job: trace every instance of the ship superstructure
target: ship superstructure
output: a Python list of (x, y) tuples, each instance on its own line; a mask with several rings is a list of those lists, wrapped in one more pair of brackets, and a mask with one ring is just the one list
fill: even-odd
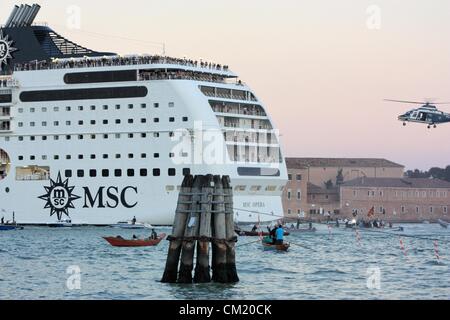
[(47, 26), (32, 25), (40, 6), (17, 6), (0, 33), (0, 64), (2, 68), (0, 79), (0, 208), (7, 212), (14, 212), (21, 223), (40, 224), (70, 215), (74, 222), (101, 225), (111, 224), (135, 216), (138, 220), (157, 225), (172, 224), (181, 183), (185, 174), (206, 174), (229, 175), (233, 184), (236, 219), (241, 222), (274, 220), (282, 211), (281, 195), (287, 179), (287, 172), (277, 132), (265, 107), (249, 87), (245, 84), (225, 65), (158, 55), (144, 56), (120, 56), (113, 53), (93, 51), (68, 40)]

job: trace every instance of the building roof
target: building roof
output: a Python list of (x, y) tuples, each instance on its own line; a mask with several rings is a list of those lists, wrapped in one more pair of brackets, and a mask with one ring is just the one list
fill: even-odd
[(450, 182), (438, 179), (414, 178), (369, 178), (366, 177), (362, 178), (358, 178), (344, 183), (340, 187), (370, 187), (375, 188), (379, 187), (394, 188), (431, 188), (450, 188)]
[(314, 184), (310, 183), (308, 183), (307, 186), (307, 193), (310, 194), (323, 194), (327, 195), (334, 194), (339, 194), (339, 188), (335, 187), (334, 187), (330, 189), (323, 188)]
[(404, 166), (390, 161), (385, 159), (367, 158), (286, 158), (287, 169), (302, 169), (310, 167), (336, 167), (340, 168), (349, 167), (358, 167), (367, 168), (382, 167), (386, 168), (389, 167), (404, 168)]

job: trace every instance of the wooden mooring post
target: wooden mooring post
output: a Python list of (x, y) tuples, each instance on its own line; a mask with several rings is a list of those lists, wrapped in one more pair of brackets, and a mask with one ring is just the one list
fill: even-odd
[(226, 239), (227, 239), (226, 246), (227, 251), (226, 254), (226, 259), (227, 281), (230, 283), (234, 283), (239, 282), (239, 278), (237, 273), (235, 251), (236, 243), (238, 239), (235, 232), (234, 214), (233, 207), (233, 190), (231, 184), (230, 177), (225, 175), (222, 179), (224, 194), (225, 209)]
[(192, 273), (194, 265), (194, 254), (196, 241), (198, 236), (201, 207), (203, 179), (203, 176), (196, 176), (192, 188), (192, 202), (185, 230), (181, 256), (180, 270), (179, 271), (178, 283), (192, 283)]
[(192, 203), (192, 195), (193, 177), (189, 175), (185, 177), (181, 187), (176, 213), (175, 221), (173, 226), (172, 237), (169, 237), (170, 243), (167, 260), (162, 282), (167, 283), (176, 283), (178, 275), (178, 267), (180, 255), (181, 254), (182, 242), (181, 238), (183, 237), (186, 227), (188, 214)]
[[(239, 281), (236, 268), (235, 247), (237, 240), (234, 229), (233, 194), (229, 176), (205, 176), (186, 176), (183, 182), (179, 196), (172, 235), (168, 239), (170, 243), (168, 255), (162, 283), (207, 283), (213, 281), (221, 283), (234, 283)], [(195, 249), (197, 249), (195, 275), (191, 277), (194, 266)], [(212, 260), (210, 265), (210, 244), (212, 242)], [(210, 275), (212, 265), (212, 277)]]
[(194, 283), (206, 283), (211, 282), (209, 255), (209, 245), (212, 236), (211, 219), (211, 215), (213, 196), (214, 189), (213, 184), (213, 175), (208, 175), (203, 179), (201, 209), (200, 218), (199, 239), (197, 245), (197, 261), (195, 270)]
[(214, 231), (213, 235), (214, 237), (212, 246), (213, 250), (213, 275), (212, 277), (213, 281), (221, 283), (227, 283), (228, 278), (227, 274), (226, 265), (226, 236), (225, 199), (221, 176), (214, 176), (214, 203), (213, 207), (214, 217), (213, 221), (214, 223)]

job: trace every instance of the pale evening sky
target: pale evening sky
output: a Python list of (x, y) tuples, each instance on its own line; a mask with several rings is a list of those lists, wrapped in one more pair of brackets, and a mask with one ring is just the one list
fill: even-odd
[[(450, 101), (450, 0), (425, 1), (421, 0), (225, 0), (131, 0), (123, 2), (113, 1), (59, 0), (55, 1), (34, 1), (43, 7), (36, 21), (46, 22), (62, 35), (94, 50), (128, 53), (161, 53), (161, 48), (149, 42), (166, 42), (168, 55), (196, 59), (201, 58), (229, 65), (256, 93), (263, 101), (281, 132), (285, 155), (304, 157), (383, 157), (413, 168), (427, 169), (433, 166), (444, 166), (450, 164), (450, 124), (429, 131), (424, 125), (409, 125), (405, 129), (396, 117), (411, 106), (384, 103), (383, 98), (415, 100), (431, 99)], [(69, 29), (67, 7), (75, 5), (81, 9), (81, 30)], [(380, 29), (368, 28), (368, 8), (374, 5), (381, 10)], [(0, 4), (0, 24), (5, 22), (12, 8), (18, 1), (2, 0)], [(450, 105), (441, 107), (450, 112)], [(143, 40), (133, 41), (124, 38)]]

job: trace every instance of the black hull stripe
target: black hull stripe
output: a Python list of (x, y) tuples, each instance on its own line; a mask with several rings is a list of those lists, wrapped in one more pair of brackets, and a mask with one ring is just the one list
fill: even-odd
[(20, 94), (20, 100), (23, 102), (34, 102), (57, 101), (84, 100), (109, 99), (128, 98), (139, 98), (146, 97), (148, 93), (148, 88), (141, 86), (137, 86), (133, 87), (117, 87), (103, 88), (81, 89), (57, 90), (33, 91), (25, 91)]

